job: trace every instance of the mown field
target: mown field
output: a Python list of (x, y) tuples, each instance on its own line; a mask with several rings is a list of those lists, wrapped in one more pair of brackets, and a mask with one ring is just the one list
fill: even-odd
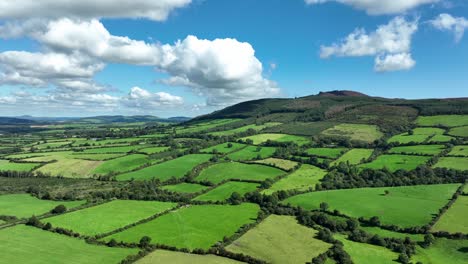
[(456, 127), (449, 130), (448, 134), (453, 135), (451, 136), (464, 137), (468, 137), (468, 126), (463, 126), (461, 127)]
[(468, 170), (468, 157), (443, 157), (439, 159), (439, 161), (432, 167), (439, 168), (445, 168), (452, 169), (461, 170), (463, 171)]
[(454, 146), (451, 151), (450, 151), (448, 155), (451, 156), (463, 156), (468, 157), (468, 145), (462, 145), (460, 146)]
[(344, 154), (338, 159), (331, 163), (332, 166), (337, 165), (342, 162), (351, 164), (352, 165), (356, 165), (362, 163), (362, 161), (367, 159), (372, 155), (373, 151), (373, 149), (351, 149)]
[(206, 153), (221, 153), (225, 154), (227, 153), (234, 152), (245, 147), (246, 147), (246, 145), (238, 143), (232, 142), (228, 142), (207, 148), (200, 150), (201, 152)]
[(382, 264), (395, 264), (398, 257), (398, 254), (389, 250), (389, 249), (382, 247), (368, 244), (360, 243), (348, 240), (342, 235), (335, 235), (335, 238), (342, 242), (345, 250), (350, 256), (352, 261), (355, 263), (364, 264), (373, 264), (377, 263)]
[(285, 216), (271, 215), (258, 225), (230, 244), (226, 249), (232, 252), (245, 254), (270, 263), (305, 263), (322, 253), (326, 252), (331, 246), (331, 245), (315, 238), (317, 231), (298, 224), (296, 218), (289, 216)]
[(451, 233), (461, 233), (468, 234), (468, 196), (460, 195), (455, 202), (441, 217), (432, 228), (433, 231), (445, 231)]
[(285, 190), (294, 190), (303, 191), (311, 189), (314, 190), (317, 183), (326, 175), (326, 171), (312, 165), (304, 164), (297, 170), (276, 182), (269, 188), (261, 192), (267, 194), (271, 194), (278, 191)]
[(0, 231), (0, 252), (2, 252), (0, 262), (5, 263), (15, 263), (34, 264), (49, 263), (53, 264), (68, 263), (80, 263), (111, 264), (118, 263), (124, 259), (129, 255), (136, 255), (140, 249), (130, 248), (114, 248), (88, 244), (83, 240), (53, 233), (36, 228), (22, 225), (18, 225), (13, 227), (2, 229)]
[(468, 263), (468, 253), (467, 255), (468, 241), (466, 240), (452, 240), (443, 238), (439, 238), (428, 248), (424, 248), (418, 247), (415, 256), (411, 259), (416, 262), (419, 261), (423, 263), (432, 263), (436, 264), (440, 263), (463, 264)]
[(188, 263), (193, 264), (238, 264), (243, 263), (234, 260), (213, 255), (201, 255), (179, 252), (163, 250), (156, 250), (143, 258), (134, 263), (139, 264), (148, 264), (163, 263), (184, 264)]
[(374, 160), (369, 163), (365, 163), (358, 166), (361, 168), (380, 169), (385, 168), (393, 172), (399, 170), (413, 170), (419, 166), (424, 164), (431, 158), (426, 156), (408, 155), (402, 155), (394, 154), (392, 155), (383, 155), (379, 156)]
[(149, 236), (153, 243), (159, 243), (180, 248), (196, 249), (195, 248), (207, 249), (219, 241), (234, 234), (240, 227), (253, 221), (256, 217), (259, 209), (258, 205), (252, 204), (243, 204), (238, 206), (228, 205), (197, 205), (187, 206), (171, 212), (146, 223), (130, 228), (124, 231), (105, 238), (105, 240), (115, 239), (118, 241), (137, 242), (144, 236)]
[(252, 146), (248, 146), (238, 151), (228, 154), (227, 157), (232, 160), (239, 161), (244, 161), (253, 160), (264, 159), (268, 158), (272, 156), (276, 150), (274, 147), (262, 147)]
[(436, 155), (440, 153), (445, 149), (445, 145), (418, 145), (414, 146), (404, 146), (394, 147), (389, 150), (389, 153), (394, 154), (399, 154), (418, 155), (429, 155), (431, 156)]
[(194, 179), (200, 181), (206, 181), (211, 182), (216, 184), (221, 182), (225, 180), (248, 180), (261, 182), (267, 179), (271, 179), (276, 177), (285, 173), (284, 171), (274, 168), (267, 166), (255, 164), (249, 164), (234, 162), (225, 162), (221, 163), (215, 164), (209, 167), (202, 170), (200, 174)]
[[(366, 188), (312, 192), (291, 197), (283, 201), (284, 204), (290, 204), (296, 206), (300, 206), (307, 210), (315, 210), (319, 209), (320, 203), (325, 202), (329, 205), (329, 210), (338, 210), (342, 213), (356, 218), (361, 217), (370, 218), (376, 215), (383, 224), (405, 227), (421, 226), (429, 223), (432, 219), (434, 214), (447, 203), (459, 186), (458, 184), (444, 184), (442, 185), (427, 185), (377, 188)], [(385, 191), (389, 192), (386, 196)]]
[(223, 201), (229, 198), (235, 192), (242, 196), (246, 193), (255, 191), (259, 186), (259, 184), (242, 182), (227, 182), (193, 199), (196, 201), (210, 201), (212, 202)]
[(39, 163), (19, 163), (11, 162), (7, 160), (0, 160), (0, 171), (30, 171), (35, 168), (42, 164)]
[(137, 154), (133, 154), (126, 156), (107, 161), (106, 161), (95, 168), (91, 173), (105, 175), (111, 173), (117, 173), (126, 172), (135, 169), (148, 163), (149, 161), (147, 155)]
[(379, 130), (378, 126), (373, 125), (359, 124), (340, 124), (322, 131), (322, 135), (328, 136), (343, 137), (347, 138), (351, 140), (362, 141), (370, 143), (382, 137), (383, 133)]
[(289, 171), (295, 168), (298, 164), (297, 162), (292, 161), (283, 159), (273, 158), (266, 158), (268, 159), (254, 161), (254, 163), (268, 165), (273, 166), (279, 168), (283, 170)]
[(305, 137), (292, 135), (285, 134), (281, 134), (265, 133), (264, 134), (260, 134), (252, 136), (242, 138), (240, 139), (244, 141), (248, 140), (252, 140), (253, 144), (256, 145), (262, 144), (268, 141), (271, 141), (284, 143), (289, 142), (294, 143), (298, 145), (303, 145), (311, 142), (310, 141), (310, 140)]
[(468, 125), (468, 115), (436, 115), (434, 116), (419, 116), (417, 120), (416, 121), (418, 125), (423, 126), (441, 126), (450, 127), (463, 126)]

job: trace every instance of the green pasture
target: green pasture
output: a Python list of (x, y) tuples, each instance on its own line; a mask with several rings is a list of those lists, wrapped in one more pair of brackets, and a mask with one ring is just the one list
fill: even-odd
[(372, 149), (351, 149), (344, 154), (338, 159), (331, 163), (332, 166), (337, 165), (342, 162), (344, 163), (348, 163), (351, 165), (355, 165), (359, 164), (364, 160), (368, 159), (372, 154), (374, 150)]
[(261, 182), (267, 179), (271, 179), (276, 177), (285, 173), (284, 171), (274, 168), (267, 166), (256, 164), (247, 164), (235, 162), (224, 162), (222, 163), (214, 164), (202, 170), (198, 177), (195, 178), (195, 180), (200, 181), (208, 181), (216, 184), (221, 182), (225, 180), (248, 180)]
[(223, 184), (193, 199), (193, 200), (198, 201), (209, 201), (211, 202), (224, 201), (230, 197), (235, 191), (242, 196), (247, 193), (255, 191), (259, 186), (259, 184), (243, 182), (227, 182)]
[(440, 218), (432, 228), (433, 231), (445, 231), (451, 233), (461, 233), (468, 234), (468, 196), (460, 195), (455, 202)]
[(209, 188), (209, 187), (203, 185), (190, 183), (181, 183), (179, 184), (162, 186), (161, 189), (179, 193), (197, 193), (205, 190)]
[(335, 159), (333, 158), (337, 158), (346, 152), (347, 149), (343, 148), (310, 148), (305, 151), (307, 154), (308, 155), (321, 157)]
[(277, 148), (271, 147), (263, 147), (251, 146), (247, 146), (247, 147), (235, 152), (228, 154), (227, 157), (232, 160), (239, 161), (245, 161), (257, 159), (265, 159), (271, 157), (275, 153), (276, 149)]
[(104, 175), (110, 173), (114, 173), (125, 172), (130, 171), (137, 168), (149, 163), (149, 160), (147, 156), (142, 154), (130, 154), (132, 155), (125, 156), (104, 162), (94, 169), (91, 173)]
[(434, 116), (419, 116), (416, 121), (417, 124), (421, 126), (438, 126), (451, 127), (464, 126), (468, 125), (468, 115), (438, 115)]
[(384, 135), (383, 134), (376, 125), (356, 124), (339, 124), (325, 130), (321, 134), (326, 136), (341, 137), (347, 138), (351, 140), (360, 141), (371, 143), (380, 138)]
[(278, 191), (285, 190), (292, 190), (305, 191), (311, 189), (315, 189), (315, 185), (328, 173), (324, 170), (309, 164), (303, 164), (300, 168), (283, 178), (276, 182), (269, 188), (261, 192), (264, 194), (271, 194)]
[(463, 171), (468, 170), (468, 157), (440, 157), (438, 161), (433, 167), (436, 168), (443, 168), (459, 170)]
[(365, 163), (358, 166), (361, 168), (378, 169), (382, 169), (387, 168), (388, 170), (393, 172), (399, 170), (406, 170), (408, 171), (416, 169), (420, 165), (425, 164), (431, 157), (424, 156), (410, 155), (405, 155), (393, 154), (391, 155), (380, 155), (374, 160), (369, 163)]

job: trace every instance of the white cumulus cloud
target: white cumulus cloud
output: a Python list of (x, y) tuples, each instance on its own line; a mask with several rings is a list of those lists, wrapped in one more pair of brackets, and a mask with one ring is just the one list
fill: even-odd
[(375, 65), (374, 67), (375, 71), (379, 72), (383, 72), (403, 70), (408, 70), (412, 68), (413, 68), (416, 63), (412, 58), (410, 53), (399, 53), (397, 54), (389, 54), (375, 57)]
[(458, 42), (463, 38), (464, 32), (468, 27), (468, 19), (467, 19), (463, 17), (453, 17), (453, 16), (449, 14), (443, 13), (433, 20), (429, 21), (435, 28), (440, 30), (453, 32), (455, 36), (455, 41)]
[(440, 2), (442, 0), (305, 0), (306, 3), (311, 5), (314, 4), (321, 4), (329, 2), (335, 2), (351, 6), (354, 8), (361, 10), (365, 10), (368, 14), (373, 15), (393, 14), (402, 13), (421, 5)]
[(151, 93), (150, 91), (143, 89), (139, 87), (132, 87), (129, 93), (126, 97), (122, 98), (122, 102), (125, 106), (145, 109), (149, 109), (161, 107), (171, 107), (176, 106), (183, 105), (184, 101), (182, 97), (172, 95), (168, 93), (162, 92)]

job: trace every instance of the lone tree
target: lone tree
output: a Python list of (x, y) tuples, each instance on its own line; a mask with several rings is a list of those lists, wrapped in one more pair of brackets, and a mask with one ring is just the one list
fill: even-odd
[(227, 145), (227, 148), (232, 148), (233, 146), (233, 144), (229, 142)]
[(369, 224), (372, 226), (380, 226), (381, 223), (379, 217), (375, 216), (371, 217), (369, 220)]
[(435, 241), (435, 239), (433, 235), (431, 234), (426, 234), (424, 237), (423, 247), (427, 248), (428, 247), (434, 243)]
[(238, 205), (241, 204), (242, 200), (242, 198), (240, 194), (236, 192), (233, 192), (229, 199), (228, 198), (228, 202), (234, 205)]
[(322, 211), (326, 211), (329, 207), (328, 203), (324, 202), (320, 203), (320, 208)]
[(67, 210), (67, 208), (63, 205), (61, 204), (55, 207), (55, 208), (51, 210), (51, 213), (56, 214), (61, 214), (66, 212)]
[(384, 192), (385, 196), (389, 195), (390, 193), (390, 191), (389, 190), (385, 190)]
[(140, 240), (139, 242), (139, 246), (145, 248), (143, 247), (147, 247), (149, 246), (151, 242), (151, 238), (147, 236), (143, 236)]

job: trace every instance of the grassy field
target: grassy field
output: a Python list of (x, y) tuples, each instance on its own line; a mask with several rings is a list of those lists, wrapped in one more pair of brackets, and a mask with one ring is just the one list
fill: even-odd
[(408, 236), (412, 241), (416, 242), (419, 242), (424, 240), (424, 235), (420, 234), (413, 234), (403, 233), (391, 231), (377, 227), (370, 227), (362, 226), (359, 228), (370, 234), (377, 235), (381, 237), (393, 238), (404, 239)]
[(275, 158), (269, 158), (262, 160), (254, 161), (254, 163), (261, 164), (263, 164), (273, 166), (287, 171), (291, 170), (296, 167), (298, 163), (294, 161), (287, 160)]
[(267, 194), (271, 194), (278, 191), (283, 190), (297, 190), (304, 191), (310, 189), (315, 189), (315, 185), (326, 175), (326, 171), (312, 165), (303, 164), (300, 168), (284, 178), (283, 178), (276, 182), (268, 189), (261, 192)]
[(448, 155), (451, 156), (463, 156), (468, 157), (468, 145), (462, 145), (460, 146), (454, 146), (451, 151), (450, 151)]
[[(336, 209), (345, 214), (354, 217), (361, 217), (369, 218), (377, 215), (383, 224), (392, 224), (403, 227), (421, 226), (430, 222), (433, 218), (433, 214), (437, 214), (439, 209), (445, 205), (459, 186), (458, 184), (444, 184), (440, 185), (427, 185), (395, 187), (373, 188), (350, 189), (314, 192), (299, 195), (288, 198), (283, 203), (302, 207), (308, 210), (318, 209), (321, 202), (325, 202), (329, 204), (329, 210)], [(384, 194), (386, 190), (390, 193), (387, 195)]]
[(232, 160), (241, 161), (245, 160), (262, 159), (268, 158), (272, 156), (276, 150), (276, 148), (272, 147), (262, 147), (252, 146), (248, 146), (236, 152), (235, 152), (228, 155), (226, 156)]
[(149, 155), (162, 152), (169, 150), (169, 147), (163, 146), (159, 146), (155, 147), (151, 147), (139, 149), (138, 152), (144, 153)]
[(117, 176), (117, 180), (123, 181), (124, 180), (129, 180), (133, 179), (138, 180), (143, 180), (158, 179), (162, 181), (167, 181), (172, 177), (181, 178), (191, 171), (194, 167), (207, 161), (211, 158), (211, 154), (191, 154), (151, 166), (135, 171), (123, 174)]
[(428, 142), (431, 143), (444, 143), (449, 142), (455, 138), (450, 136), (444, 135), (436, 135), (432, 137), (431, 137)]
[(152, 238), (152, 243), (156, 243), (183, 248), (193, 249), (198, 248), (207, 249), (225, 237), (231, 236), (242, 226), (246, 224), (251, 223), (256, 219), (259, 209), (258, 205), (254, 204), (243, 204), (238, 206), (226, 205), (195, 205), (182, 208), (164, 215), (146, 223), (131, 228), (124, 231), (105, 238), (105, 240), (109, 240), (113, 238), (118, 241), (137, 242), (145, 235)]
[(311, 259), (328, 250), (331, 245), (315, 238), (317, 231), (298, 224), (296, 219), (291, 216), (285, 216), (271, 215), (258, 225), (252, 229), (235, 241), (230, 244), (226, 249), (232, 252), (245, 254), (264, 261), (268, 263), (276, 263), (280, 264), (285, 263), (303, 263), (310, 262)]
[(42, 220), (43, 223), (50, 222), (55, 227), (60, 227), (72, 230), (81, 234), (92, 236), (99, 234), (106, 233), (144, 219), (156, 214), (170, 209), (176, 206), (178, 204), (154, 201), (116, 200), (110, 202), (80, 210), (69, 213), (56, 216)]
[(199, 255), (173, 251), (161, 250), (158, 249), (141, 259), (135, 262), (135, 264), (153, 264), (160, 263), (183, 264), (188, 264), (186, 263), (195, 264), (239, 264), (243, 263), (227, 258), (220, 257), (215, 255)]
[(179, 183), (181, 184), (171, 185), (161, 186), (162, 189), (174, 192), (181, 193), (195, 193), (200, 192), (207, 189), (209, 187), (197, 184), (187, 183)]
[(450, 129), (448, 133), (448, 134), (459, 137), (468, 137), (468, 126), (461, 126), (463, 127), (458, 127)]
[(382, 247), (369, 244), (360, 243), (348, 240), (342, 235), (333, 236), (344, 244), (344, 250), (349, 254), (351, 258), (354, 263), (365, 264), (377, 264), (375, 263), (384, 264), (395, 264), (399, 262), (397, 262), (398, 254), (389, 250), (389, 249)]
[(241, 120), (242, 119), (220, 119), (218, 120), (214, 120), (207, 122), (203, 122), (188, 126), (176, 129), (176, 133), (179, 134), (196, 133), (224, 126), (225, 125)]
[(322, 135), (329, 136), (344, 137), (352, 140), (368, 142), (370, 143), (382, 137), (383, 134), (376, 125), (356, 124), (340, 124), (325, 130), (321, 133)]
[(446, 231), (450, 233), (455, 233), (459, 232), (461, 233), (468, 234), (468, 196), (460, 195), (452, 206), (446, 211), (432, 228), (433, 231)]
[(85, 203), (87, 201), (62, 201), (42, 200), (28, 194), (9, 194), (7, 195), (0, 195), (0, 215), (15, 216), (19, 218), (26, 218), (34, 215), (38, 216), (48, 212), (52, 209), (61, 204), (65, 205), (68, 209), (79, 206)]
[(20, 171), (25, 172), (30, 171), (36, 167), (40, 165), (40, 163), (17, 163), (11, 162), (7, 160), (0, 160), (0, 171)]
[(198, 181), (207, 181), (218, 184), (224, 180), (236, 179), (240, 180), (244, 180), (263, 181), (267, 179), (274, 178), (280, 175), (285, 173), (284, 171), (274, 168), (267, 166), (255, 164), (247, 164), (235, 162), (227, 162), (223, 163), (219, 163), (211, 166), (201, 171), (200, 175), (195, 179)]
[(95, 154), (112, 153), (124, 153), (124, 154), (129, 152), (138, 150), (144, 147), (144, 146), (137, 145), (133, 145), (131, 146), (120, 146), (106, 147), (96, 148), (86, 149), (81, 152), (84, 153), (91, 153)]
[(416, 255), (411, 258), (415, 262), (419, 261), (423, 263), (434, 264), (443, 264), (447, 263), (454, 264), (464, 264), (468, 263), (468, 256), (467, 252), (468, 246), (468, 240), (451, 240), (443, 238), (438, 238), (433, 245), (428, 248), (417, 247)]
[(120, 172), (126, 172), (137, 168), (149, 162), (147, 156), (142, 154), (132, 154), (127, 156), (126, 156), (107, 161), (101, 164), (92, 171), (92, 173), (104, 175), (113, 172), (117, 173)]
[(463, 126), (468, 125), (468, 115), (438, 115), (434, 116), (419, 116), (416, 121), (418, 125), (423, 126), (441, 126), (450, 127)]
[(194, 200), (197, 201), (209, 201), (213, 202), (220, 201), (224, 201), (230, 197), (231, 197), (232, 193), (236, 192), (242, 196), (249, 192), (255, 191), (259, 186), (259, 184), (242, 182), (227, 182), (223, 184), (208, 192), (196, 197)]
[(445, 149), (445, 145), (418, 145), (414, 146), (404, 146), (394, 147), (389, 150), (389, 153), (396, 154), (410, 154), (419, 155), (417, 154), (424, 155), (436, 155), (440, 153)]
[(426, 156), (406, 155), (400, 155), (395, 154), (391, 155), (383, 155), (379, 156), (374, 160), (372, 162), (359, 165), (360, 168), (380, 169), (387, 168), (388, 170), (393, 172), (401, 169), (409, 171), (414, 169), (420, 165), (424, 164), (431, 158)]
[(77, 152), (79, 153), (73, 153), (70, 157), (78, 159), (82, 159), (96, 161), (100, 161), (112, 159), (124, 156), (126, 154), (120, 153), (113, 153), (93, 154), (81, 153)]
[(372, 149), (351, 149), (344, 154), (338, 159), (330, 164), (333, 165), (337, 165), (342, 162), (352, 164), (350, 165), (355, 165), (360, 164), (363, 159), (367, 159), (370, 157), (374, 150)]
[(468, 170), (468, 157), (441, 157), (437, 163), (432, 167), (437, 168), (444, 168), (460, 170), (465, 171), (463, 170)]
[(396, 142), (402, 144), (406, 144), (411, 142), (418, 143), (422, 143), (427, 140), (430, 136), (428, 135), (418, 135), (416, 134), (410, 135), (407, 133), (401, 133), (403, 134), (396, 135), (387, 140), (388, 143), (392, 143)]
[[(227, 142), (225, 143), (224, 143), (214, 146), (200, 150), (200, 152), (207, 153), (213, 153), (213, 151), (217, 152), (218, 153), (222, 153), (224, 154), (236, 151), (246, 146), (246, 145), (238, 143), (232, 142)], [(233, 145), (230, 147), (228, 147), (229, 144)]]
[(217, 136), (229, 136), (244, 132), (245, 132), (250, 129), (252, 129), (256, 131), (259, 131), (269, 127), (273, 127), (279, 125), (281, 125), (281, 123), (277, 122), (270, 122), (262, 125), (258, 125), (254, 124), (244, 126), (234, 129), (216, 132), (209, 133), (210, 135)]
[(337, 158), (347, 151), (347, 149), (343, 148), (310, 148), (306, 150), (307, 155), (316, 156), (328, 158), (333, 158), (331, 159)]
[(115, 248), (88, 244), (83, 240), (53, 233), (36, 228), (22, 225), (12, 227), (0, 230), (0, 241), (1, 263), (43, 264), (44, 263), (52, 264), (71, 263), (79, 263), (112, 264), (118, 263), (129, 255), (136, 255), (139, 249)]
[[(49, 163), (36, 170), (54, 176), (58, 176), (60, 175), (64, 177), (75, 178), (86, 178), (92, 176), (93, 171), (101, 165), (103, 164), (103, 161), (93, 161), (89, 160), (75, 159), (63, 158), (55, 162)], [(34, 159), (39, 159), (38, 157)]]
[(240, 139), (245, 141), (245, 140), (249, 139), (253, 141), (253, 144), (258, 145), (267, 142), (268, 140), (276, 142), (280, 142), (284, 143), (287, 142), (291, 142), (296, 144), (300, 146), (311, 142), (310, 141), (309, 139), (305, 137), (292, 135), (284, 134), (263, 133), (265, 134), (259, 134), (247, 137), (242, 138)]

